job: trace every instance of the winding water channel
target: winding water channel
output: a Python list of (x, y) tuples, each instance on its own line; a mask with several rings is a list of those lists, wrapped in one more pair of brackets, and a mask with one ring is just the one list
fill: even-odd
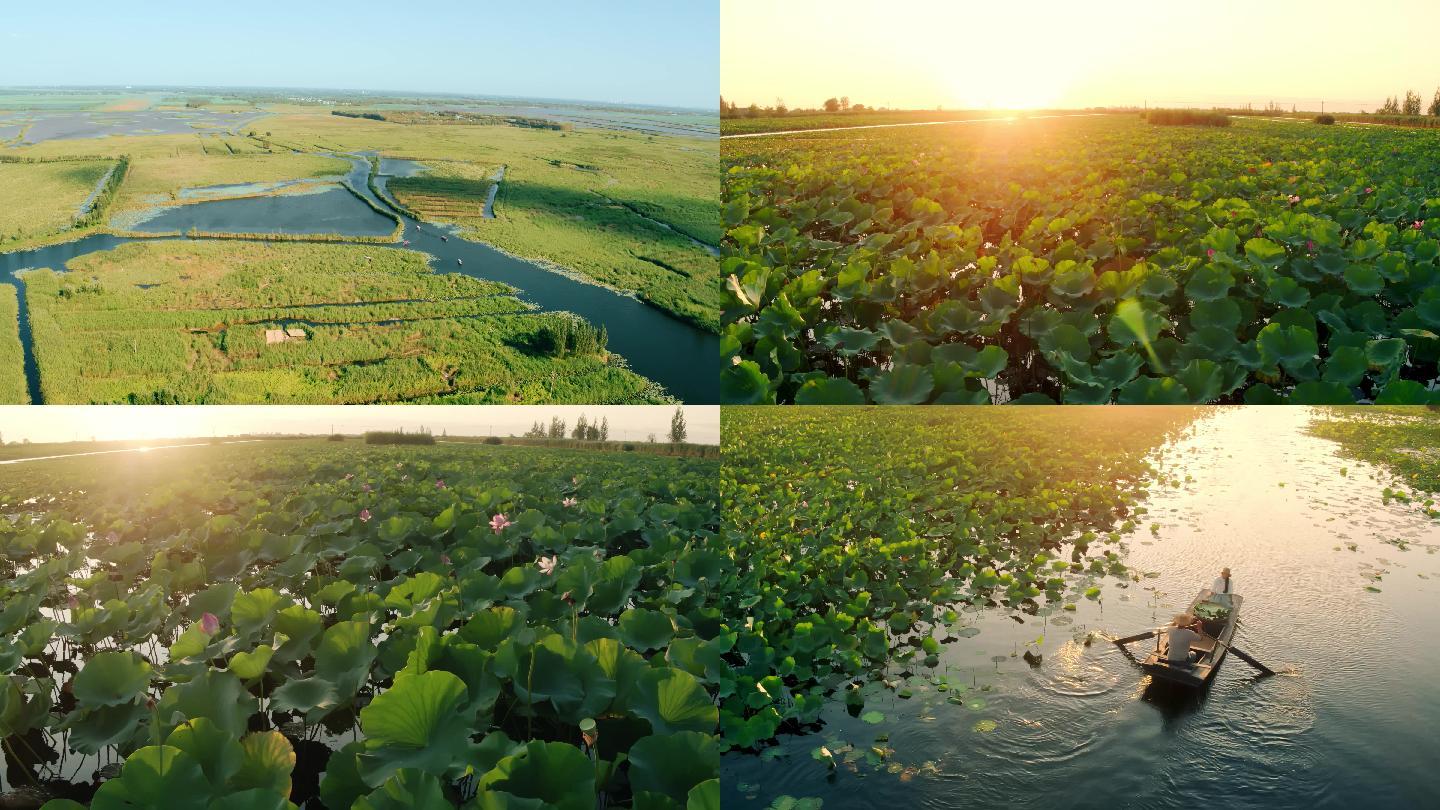
[[(864, 706), (886, 715), (879, 724), (869, 725), (837, 705), (826, 710), (820, 732), (782, 738), (778, 759), (730, 753), (722, 761), (723, 806), (765, 808), (778, 796), (821, 797), (824, 810), (872, 808), (1186, 808), (1208, 805), (1271, 810), (1362, 807), (1379, 810), (1435, 806), (1440, 758), (1440, 704), (1433, 681), (1440, 670), (1440, 525), (1407, 506), (1381, 503), (1387, 473), (1337, 455), (1337, 445), (1305, 434), (1309, 408), (1223, 408), (1156, 456), (1167, 472), (1185, 482), (1179, 488), (1154, 487), (1140, 528), (1125, 537), (1131, 570), (1153, 573), (1127, 585), (1108, 578), (1101, 601), (1081, 600), (1077, 610), (1029, 614), (1000, 607), (965, 610), (962, 619), (976, 635), (944, 645), (938, 669), (913, 666), (909, 698), (879, 687)], [(1165, 623), (1210, 583), (1221, 566), (1230, 566), (1245, 603), (1234, 644), (1281, 674), (1263, 679), (1234, 655), (1227, 658), (1207, 693), (1161, 688), (1098, 633), (1120, 638)], [(840, 764), (832, 771), (810, 755), (825, 744)], [(878, 766), (865, 758), (876, 745), (894, 749)], [(1029, 648), (1044, 655), (1032, 668), (1020, 654)], [(994, 730), (976, 730), (981, 720), (994, 720)], [(945, 692), (932, 679), (949, 678)]]
[[(610, 348), (624, 357), (634, 371), (661, 384), (671, 394), (684, 402), (718, 402), (718, 337), (635, 298), (507, 254), (492, 247), (456, 236), (450, 230), (403, 217), (406, 247), (428, 254), (437, 270), (508, 283), (520, 290), (519, 297), (547, 311), (570, 311), (607, 330)], [(330, 233), (353, 236), (390, 234), (395, 224), (342, 188), (315, 193), (214, 200), (161, 208), (153, 216), (135, 224), (137, 230), (164, 233), (194, 229), (216, 232), (309, 234)], [(113, 248), (136, 239), (98, 234), (75, 241), (24, 251), (0, 254), (0, 283), (16, 284), (21, 294), (20, 330), (26, 377), (32, 403), (43, 402), (22, 281), (15, 273), (26, 268), (64, 268), (73, 258)], [(363, 157), (341, 154), (353, 164), (345, 182), (376, 205), (390, 208), (367, 188), (369, 162)]]

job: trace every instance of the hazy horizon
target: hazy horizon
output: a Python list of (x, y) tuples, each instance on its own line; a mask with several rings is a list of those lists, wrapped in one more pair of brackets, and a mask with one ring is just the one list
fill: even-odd
[[(248, 434), (322, 435), (334, 432), (357, 434), (370, 430), (418, 429), (423, 426), (438, 435), (444, 431), (457, 436), (520, 435), (537, 420), (548, 424), (551, 416), (559, 416), (572, 428), (581, 414), (591, 419), (608, 418), (611, 440), (644, 441), (650, 432), (664, 442), (675, 406), (498, 405), (494, 406), (425, 405), (373, 405), (230, 406), (218, 405), (89, 406), (48, 405), (38, 406), (0, 406), (0, 439), (7, 443), (28, 440), (33, 443), (207, 438)], [(690, 443), (719, 444), (719, 406), (683, 406)]]
[(1110, 106), (1197, 107), (1276, 104), (1339, 112), (1374, 111), (1390, 96), (1416, 90), (1427, 108), (1440, 83), (1440, 64), (1421, 36), (1397, 43), (1395, 30), (1420, 32), (1440, 28), (1440, 5), (1429, 0), (1377, 0), (1361, 15), (1336, 0), (1273, 0), (1263, 3), (1228, 0), (1203, 5), (1157, 4), (1143, 0), (1105, 0), (1090, 5), (1048, 0), (1019, 4), (949, 0), (907, 0), (902, 4), (876, 4), (860, 0), (797, 0), (781, 5), (755, 0), (724, 0), (721, 22), (722, 96), (740, 105), (772, 106), (779, 97), (791, 107), (818, 108), (829, 97), (848, 96), (852, 103), (903, 109), (1075, 109)]
[(671, 3), (660, 0), (635, 0), (622, 4), (594, 4), (578, 0), (541, 0), (517, 6), (434, 0), (400, 6), (375, 0), (319, 0), (303, 4), (256, 0), (234, 15), (206, 13), (191, 3), (166, 0), (123, 6), (92, 0), (59, 6), (10, 4), (0, 34), (0, 74), (8, 86), (163, 86), (182, 70), (188, 87), (298, 88), (372, 87), (381, 92), (452, 93), (712, 109), (719, 82), (718, 6), (707, 3)]

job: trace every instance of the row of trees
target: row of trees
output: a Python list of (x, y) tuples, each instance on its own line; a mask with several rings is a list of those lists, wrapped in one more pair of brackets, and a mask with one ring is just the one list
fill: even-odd
[[(1383, 105), (1377, 110), (1378, 114), (1420, 116), (1423, 101), (1422, 96), (1408, 89), (1403, 100), (1396, 97), (1388, 97)], [(1425, 115), (1440, 116), (1440, 88), (1437, 89), (1432, 99), (1425, 111)]]
[[(552, 417), (548, 425), (539, 420), (532, 423), (532, 427), (523, 434), (523, 438), (533, 438), (564, 439), (568, 437), (575, 440), (604, 442), (609, 440), (608, 416), (597, 422), (581, 415), (567, 435), (567, 422), (559, 417)], [(687, 437), (687, 427), (682, 407), (677, 407), (672, 417), (668, 437), (670, 444), (685, 444)], [(650, 433), (647, 438), (649, 443), (656, 443), (656, 434)]]
[[(582, 414), (568, 435), (575, 440), (586, 441), (607, 441), (609, 435), (608, 416), (597, 422), (590, 421)], [(527, 438), (543, 438), (562, 439), (567, 437), (567, 422), (557, 417), (552, 417), (548, 427), (541, 421), (537, 420), (523, 436)]]
[[(762, 107), (754, 103), (742, 108), (733, 101), (728, 101), (721, 95), (720, 100), (720, 112), (722, 118), (750, 118), (783, 116), (795, 112), (818, 112), (823, 110), (797, 108), (792, 111), (780, 97), (773, 106)], [(833, 113), (873, 111), (877, 108), (859, 104), (852, 104), (847, 96), (828, 98), (822, 106), (824, 112)]]

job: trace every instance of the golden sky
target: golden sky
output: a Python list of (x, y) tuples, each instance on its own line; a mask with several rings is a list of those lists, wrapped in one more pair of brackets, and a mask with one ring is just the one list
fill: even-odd
[(819, 107), (827, 97), (848, 95), (852, 102), (897, 108), (1074, 107), (1115, 105), (1200, 106), (1278, 103), (1338, 111), (1373, 110), (1388, 96), (1415, 89), (1428, 105), (1440, 82), (1440, 0), (1205, 0), (804, 0), (721, 0), (721, 90), (727, 101), (773, 105), (779, 96), (791, 107)]
[[(332, 430), (354, 434), (368, 430), (415, 429), (424, 425), (437, 435), (446, 430), (451, 435), (520, 435), (536, 420), (547, 422), (556, 415), (572, 426), (581, 414), (592, 420), (608, 418), (611, 439), (644, 441), (652, 431), (661, 442), (667, 435), (675, 406), (459, 406), (455, 405), (229, 406), (53, 406), (0, 406), (0, 439), (11, 442), (27, 439), (33, 442), (151, 439), (222, 436), (249, 433), (323, 434)], [(689, 442), (719, 444), (719, 406), (684, 406)]]

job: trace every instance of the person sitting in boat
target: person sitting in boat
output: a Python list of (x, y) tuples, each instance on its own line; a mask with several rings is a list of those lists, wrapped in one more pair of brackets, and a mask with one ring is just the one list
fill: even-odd
[(1177, 615), (1164, 635), (1165, 645), (1164, 651), (1167, 662), (1174, 664), (1190, 664), (1198, 658), (1198, 654), (1191, 650), (1192, 645), (1203, 637), (1201, 621), (1195, 616), (1187, 613)]
[(1221, 569), (1220, 576), (1215, 579), (1210, 589), (1209, 601), (1228, 607), (1233, 606), (1232, 597), (1234, 589), (1230, 569), (1226, 567)]

